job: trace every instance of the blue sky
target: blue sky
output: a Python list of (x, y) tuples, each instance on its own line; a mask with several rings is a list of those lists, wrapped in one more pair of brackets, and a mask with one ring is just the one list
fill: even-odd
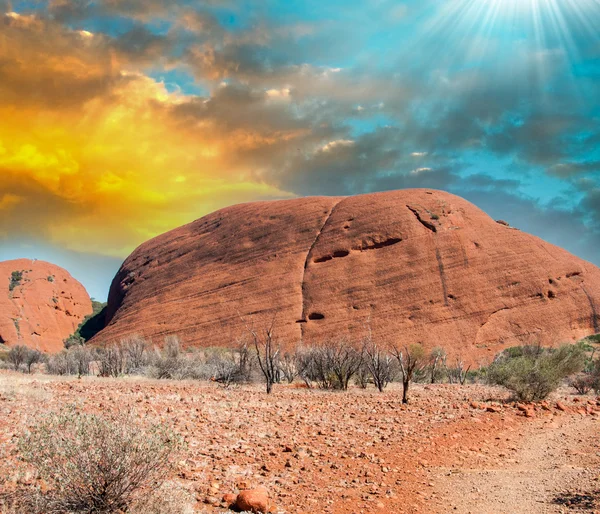
[(492, 215), (600, 265), (600, 0), (562, 0), (278, 1), (57, 0), (24, 2), (0, 0), (0, 62), (0, 110), (0, 149), (0, 259), (28, 256), (52, 261), (69, 269), (97, 299), (105, 299), (111, 279), (128, 252), (147, 238), (238, 201), (308, 195), (355, 194), (408, 187), (433, 187), (461, 195)]

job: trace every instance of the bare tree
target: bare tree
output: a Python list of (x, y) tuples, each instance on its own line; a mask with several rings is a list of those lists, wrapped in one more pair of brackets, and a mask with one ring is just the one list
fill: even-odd
[(317, 381), (318, 374), (316, 369), (314, 355), (313, 357), (314, 350), (303, 348), (296, 350), (295, 359), (297, 367), (298, 375), (305, 383), (309, 389), (313, 387), (313, 381)]
[(119, 345), (115, 344), (114, 345), (104, 348), (98, 350), (99, 375), (103, 377), (114, 377), (116, 378), (123, 374), (125, 370), (125, 358), (123, 349)]
[(279, 364), (281, 372), (286, 381), (291, 384), (294, 380), (298, 374), (298, 369), (295, 356), (289, 353), (285, 353), (281, 359)]
[(370, 334), (364, 345), (365, 365), (373, 380), (374, 384), (381, 393), (393, 378), (393, 357), (374, 342)]
[(356, 385), (362, 389), (366, 389), (368, 386), (371, 378), (371, 374), (363, 358), (363, 361), (357, 371), (355, 375), (355, 379), (354, 380)]
[(220, 384), (227, 388), (233, 383), (240, 380), (240, 366), (233, 351), (224, 349), (221, 351), (216, 351), (211, 353), (206, 360), (206, 363), (209, 367), (211, 371), (211, 380)]
[(446, 374), (450, 383), (453, 384), (459, 383), (461, 385), (465, 384), (468, 373), (471, 367), (470, 365), (465, 368), (465, 365), (460, 356), (457, 356), (454, 365), (449, 368), (444, 361), (444, 365), (446, 369)]
[(431, 352), (429, 358), (429, 365), (428, 367), (430, 383), (433, 384), (440, 378), (442, 365), (444, 365), (447, 357), (447, 355), (444, 349), (439, 347), (435, 347)]
[(402, 403), (404, 404), (408, 403), (408, 392), (410, 383), (416, 370), (422, 363), (425, 358), (425, 353), (423, 347), (419, 344), (413, 344), (413, 345), (401, 347), (395, 346), (392, 347), (392, 353), (397, 360), (399, 364), (402, 377), (403, 389)]
[(252, 327), (247, 327), (252, 339), (256, 353), (257, 361), (265, 379), (266, 385), (266, 393), (272, 393), (273, 384), (277, 381), (279, 374), (279, 361), (280, 347), (274, 335), (275, 316), (268, 327), (263, 330), (257, 330)]
[(31, 374), (31, 370), (33, 365), (38, 363), (42, 361), (43, 355), (39, 350), (35, 349), (28, 349), (25, 358), (25, 363), (29, 374)]
[(125, 373), (139, 372), (146, 364), (146, 355), (147, 345), (145, 340), (139, 336), (135, 335), (121, 341), (121, 346), (126, 362), (126, 366)]
[(357, 350), (347, 339), (330, 340), (323, 345), (319, 349), (322, 356), (322, 366), (324, 378), (327, 373), (333, 373), (335, 379), (332, 387), (347, 391), (350, 379), (357, 373), (362, 364), (363, 358), (362, 351)]
[(250, 382), (252, 378), (253, 366), (254, 361), (248, 341), (245, 337), (237, 340), (237, 349), (236, 349), (238, 364), (238, 368), (237, 377), (239, 382)]
[(26, 346), (22, 345), (18, 345), (11, 348), (8, 353), (7, 358), (9, 362), (13, 365), (15, 371), (18, 371), (20, 367), (25, 361), (29, 350)]
[(69, 374), (76, 374), (80, 377), (83, 375), (88, 375), (90, 372), (90, 365), (93, 360), (93, 356), (90, 350), (83, 346), (76, 346), (67, 351), (67, 359), (69, 370), (70, 368)]

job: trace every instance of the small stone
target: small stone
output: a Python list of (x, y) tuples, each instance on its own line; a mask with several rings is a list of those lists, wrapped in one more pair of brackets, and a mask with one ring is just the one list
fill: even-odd
[(225, 503), (229, 506), (229, 505), (233, 505), (236, 501), (237, 499), (237, 495), (232, 493), (228, 493), (223, 495), (222, 500)]

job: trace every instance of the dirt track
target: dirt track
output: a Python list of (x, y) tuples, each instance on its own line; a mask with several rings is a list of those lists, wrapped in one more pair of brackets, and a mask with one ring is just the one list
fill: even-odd
[[(558, 513), (573, 510), (600, 511), (600, 420), (596, 417), (573, 415), (549, 419), (539, 419), (513, 430), (496, 435), (504, 444), (493, 447), (486, 460), (471, 466), (467, 460), (459, 469), (456, 464), (439, 469), (440, 474), (434, 489), (445, 501), (449, 508), (457, 512), (478, 514), (505, 513)], [(443, 508), (439, 508), (437, 512), (448, 512)]]

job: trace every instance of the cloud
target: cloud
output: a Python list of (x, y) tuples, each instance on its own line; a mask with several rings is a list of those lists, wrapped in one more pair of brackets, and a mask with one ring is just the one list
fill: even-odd
[[(553, 37), (540, 48), (540, 40), (490, 28), (459, 38), (439, 2), (409, 2), (402, 6), (389, 0), (356, 4), (356, 12), (331, 1), (310, 14), (300, 2), (278, 10), (269, 0), (260, 6), (223, 0), (209, 2), (152, 0), (53, 0), (38, 9), (24, 8), (0, 19), (0, 169), (4, 175), (0, 187), (0, 235), (13, 238), (16, 224), (28, 235), (68, 247), (123, 257), (137, 243), (224, 205), (247, 200), (309, 194), (351, 194), (407, 187), (429, 187), (450, 190), (474, 200), (491, 213), (513, 208), (537, 234), (550, 234), (543, 217), (554, 221), (565, 244), (586, 252), (599, 230), (597, 198), (600, 137), (597, 106), (597, 80), (591, 43), (577, 68), (570, 50)], [(473, 12), (466, 10), (458, 21), (462, 25)], [(177, 87), (180, 76), (185, 76), (187, 87)], [(166, 76), (167, 85), (152, 77)]]
[[(18, 227), (19, 235), (40, 238), (73, 250), (85, 250), (107, 255), (123, 256), (144, 240), (228, 204), (252, 199), (290, 196), (287, 192), (253, 177), (244, 162), (232, 158), (239, 149), (256, 151), (293, 137), (298, 128), (292, 123), (253, 125), (250, 119), (262, 110), (277, 112), (279, 107), (269, 107), (267, 96), (226, 88), (208, 100), (168, 92), (162, 84), (140, 73), (122, 71), (110, 64), (111, 46), (57, 26), (53, 22), (30, 16), (10, 16), (0, 36), (12, 44), (0, 44), (0, 70), (3, 101), (0, 107), (0, 156), (2, 211), (0, 233), (10, 237)], [(231, 126), (235, 114), (231, 113), (228, 121), (219, 113), (233, 109), (248, 122)], [(193, 121), (188, 123), (181, 113), (195, 110)], [(23, 68), (24, 58), (32, 65)], [(177, 171), (172, 175), (164, 172), (168, 169)]]

